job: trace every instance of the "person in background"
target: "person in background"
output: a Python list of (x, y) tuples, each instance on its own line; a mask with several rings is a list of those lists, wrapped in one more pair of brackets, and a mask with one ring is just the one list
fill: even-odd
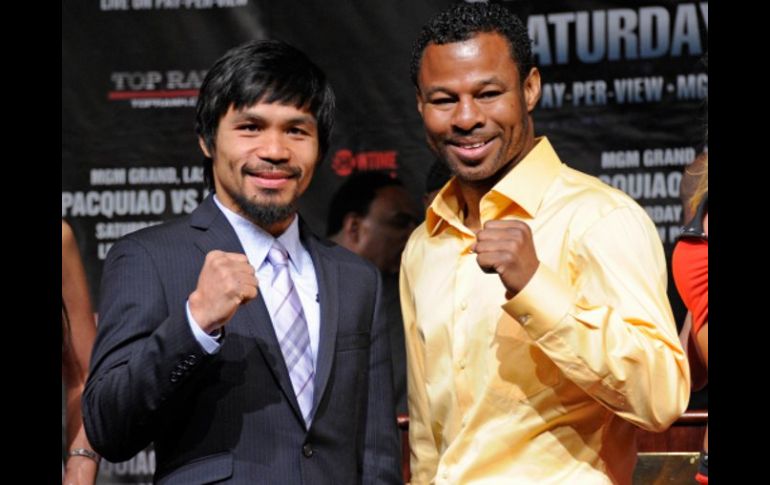
[(685, 167), (680, 185), (680, 198), (682, 202), (683, 209), (681, 222), (683, 226), (690, 222), (694, 216), (698, 206), (693, 207), (692, 203), (694, 195), (699, 191), (699, 187), (702, 181), (702, 176), (706, 168), (708, 157), (708, 152), (704, 149), (691, 163)]
[(281, 41), (257, 40), (232, 48), (210, 68), (201, 86), (196, 109), (196, 130), (212, 192), (189, 216), (129, 234), (116, 242), (108, 253), (103, 272), (99, 328), (84, 397), (84, 423), (94, 448), (113, 462), (127, 459), (154, 441), (156, 461), (155, 481), (162, 484), (215, 483), (250, 484), (400, 484), (397, 420), (394, 412), (389, 340), (381, 306), (381, 278), (372, 263), (316, 237), (297, 215), (297, 204), (327, 150), (334, 117), (334, 95), (326, 76), (303, 52)]
[(373, 263), (385, 274), (398, 273), (402, 251), (407, 239), (419, 221), (419, 213), (411, 196), (398, 178), (394, 178), (382, 172), (356, 172), (342, 184), (332, 198), (327, 219), (327, 237)]
[(461, 3), (442, 11), (421, 30), (413, 50), (411, 75), (429, 146), (455, 174), (428, 208), (425, 223), (414, 231), (404, 251), (400, 283), (407, 352), (412, 484), (497, 483), (615, 483), (630, 484), (636, 458), (636, 430), (664, 431), (683, 413), (689, 398), (689, 371), (666, 292), (666, 261), (657, 229), (644, 210), (626, 194), (564, 164), (546, 137), (535, 137), (532, 113), (542, 93), (540, 74), (534, 64), (527, 27), (501, 4)]
[(89, 362), (96, 332), (95, 320), (91, 305), (86, 276), (77, 244), (72, 230), (68, 223), (62, 221), (62, 376), (65, 390), (66, 432), (66, 465), (64, 469), (63, 483), (69, 485), (90, 485), (94, 484), (101, 456), (93, 451), (85, 432), (81, 412), (81, 399), (87, 376)]
[[(697, 174), (697, 184), (687, 204), (691, 216), (680, 234), (672, 255), (672, 272), (677, 289), (688, 310), (688, 317), (682, 331), (682, 339), (685, 343), (693, 376), (693, 390), (701, 388), (708, 380), (708, 239), (709, 232), (708, 217), (708, 156), (704, 155), (699, 169), (688, 168), (691, 174)], [(703, 443), (703, 448), (696, 479), (699, 483), (708, 484), (708, 426)]]
[[(684, 170), (680, 186), (680, 198), (682, 202), (682, 229), (684, 230), (693, 219), (699, 206), (691, 204), (698, 189), (703, 180), (703, 175), (707, 169), (708, 153), (706, 149), (691, 162)], [(693, 341), (692, 326), (692, 312), (688, 310), (685, 317), (680, 333), (680, 341), (689, 358), (691, 377), (691, 387), (694, 392), (706, 388), (708, 378), (707, 369), (703, 366), (701, 357)], [(690, 408), (694, 404), (691, 397)]]
[(327, 235), (331, 240), (375, 264), (383, 275), (383, 307), (385, 311), (392, 355), (392, 364), (397, 415), (407, 414), (406, 383), (406, 362), (403, 327), (398, 289), (398, 273), (403, 249), (410, 234), (419, 222), (419, 215), (411, 196), (400, 180), (381, 172), (357, 172), (344, 181), (332, 198), (328, 214)]

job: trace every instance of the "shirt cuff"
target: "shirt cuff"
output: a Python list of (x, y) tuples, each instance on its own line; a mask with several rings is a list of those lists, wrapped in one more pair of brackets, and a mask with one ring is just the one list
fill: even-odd
[(222, 330), (218, 329), (212, 336), (203, 331), (193, 317), (191, 313), (188, 300), (186, 303), (186, 313), (189, 326), (196, 340), (208, 354), (217, 354), (221, 347), (220, 338), (222, 335)]
[(576, 291), (560, 280), (554, 272), (541, 263), (533, 276), (527, 284), (517, 295), (502, 306), (503, 310), (517, 320), (528, 333), (533, 340), (537, 340), (550, 331), (570, 312), (576, 299)]

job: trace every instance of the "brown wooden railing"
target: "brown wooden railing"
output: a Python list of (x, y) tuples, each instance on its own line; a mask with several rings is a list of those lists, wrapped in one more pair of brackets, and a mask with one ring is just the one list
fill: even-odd
[(708, 420), (708, 410), (688, 410), (667, 430), (661, 433), (654, 433), (640, 429), (637, 433), (638, 452), (697, 452), (701, 451), (704, 436)]

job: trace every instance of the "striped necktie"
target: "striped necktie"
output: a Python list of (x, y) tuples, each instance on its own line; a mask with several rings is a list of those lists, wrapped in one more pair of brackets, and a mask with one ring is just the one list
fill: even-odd
[(279, 304), (272, 315), (273, 323), (286, 366), (304, 419), (309, 428), (312, 417), (314, 367), (310, 344), (309, 332), (298, 293), (291, 279), (288, 264), (289, 260), (287, 250), (280, 242), (275, 241), (268, 253), (268, 259), (273, 268), (272, 288), (278, 296)]

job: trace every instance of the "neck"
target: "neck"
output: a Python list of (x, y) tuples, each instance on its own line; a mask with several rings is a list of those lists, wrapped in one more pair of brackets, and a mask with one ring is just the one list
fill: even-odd
[(509, 173), (518, 162), (518, 159), (510, 163), (493, 176), (487, 179), (479, 181), (464, 181), (458, 178), (458, 184), (459, 190), (465, 205), (463, 206), (464, 222), (465, 226), (475, 232), (482, 229), (480, 218), (480, 203), (482, 198), (503, 178)]
[(463, 222), (471, 231), (476, 232), (481, 229), (480, 218), (480, 200), (486, 192), (481, 192), (477, 190), (472, 186), (462, 182), (459, 182), (459, 187), (464, 205), (462, 209), (463, 213)]
[(460, 193), (465, 204), (463, 209), (465, 226), (475, 232), (482, 229), (480, 218), (480, 201), (496, 184), (511, 172), (520, 162), (525, 157), (526, 157), (535, 145), (534, 133), (531, 130), (531, 123), (529, 123), (530, 130), (528, 134), (528, 140), (525, 145), (518, 155), (496, 173), (487, 179), (476, 181), (469, 181), (458, 178), (458, 185)]
[(274, 237), (277, 238), (286, 231), (293, 221), (295, 216), (294, 213), (292, 216), (285, 220), (274, 223), (269, 225), (265, 225), (259, 224), (255, 221), (251, 221), (270, 234)]

